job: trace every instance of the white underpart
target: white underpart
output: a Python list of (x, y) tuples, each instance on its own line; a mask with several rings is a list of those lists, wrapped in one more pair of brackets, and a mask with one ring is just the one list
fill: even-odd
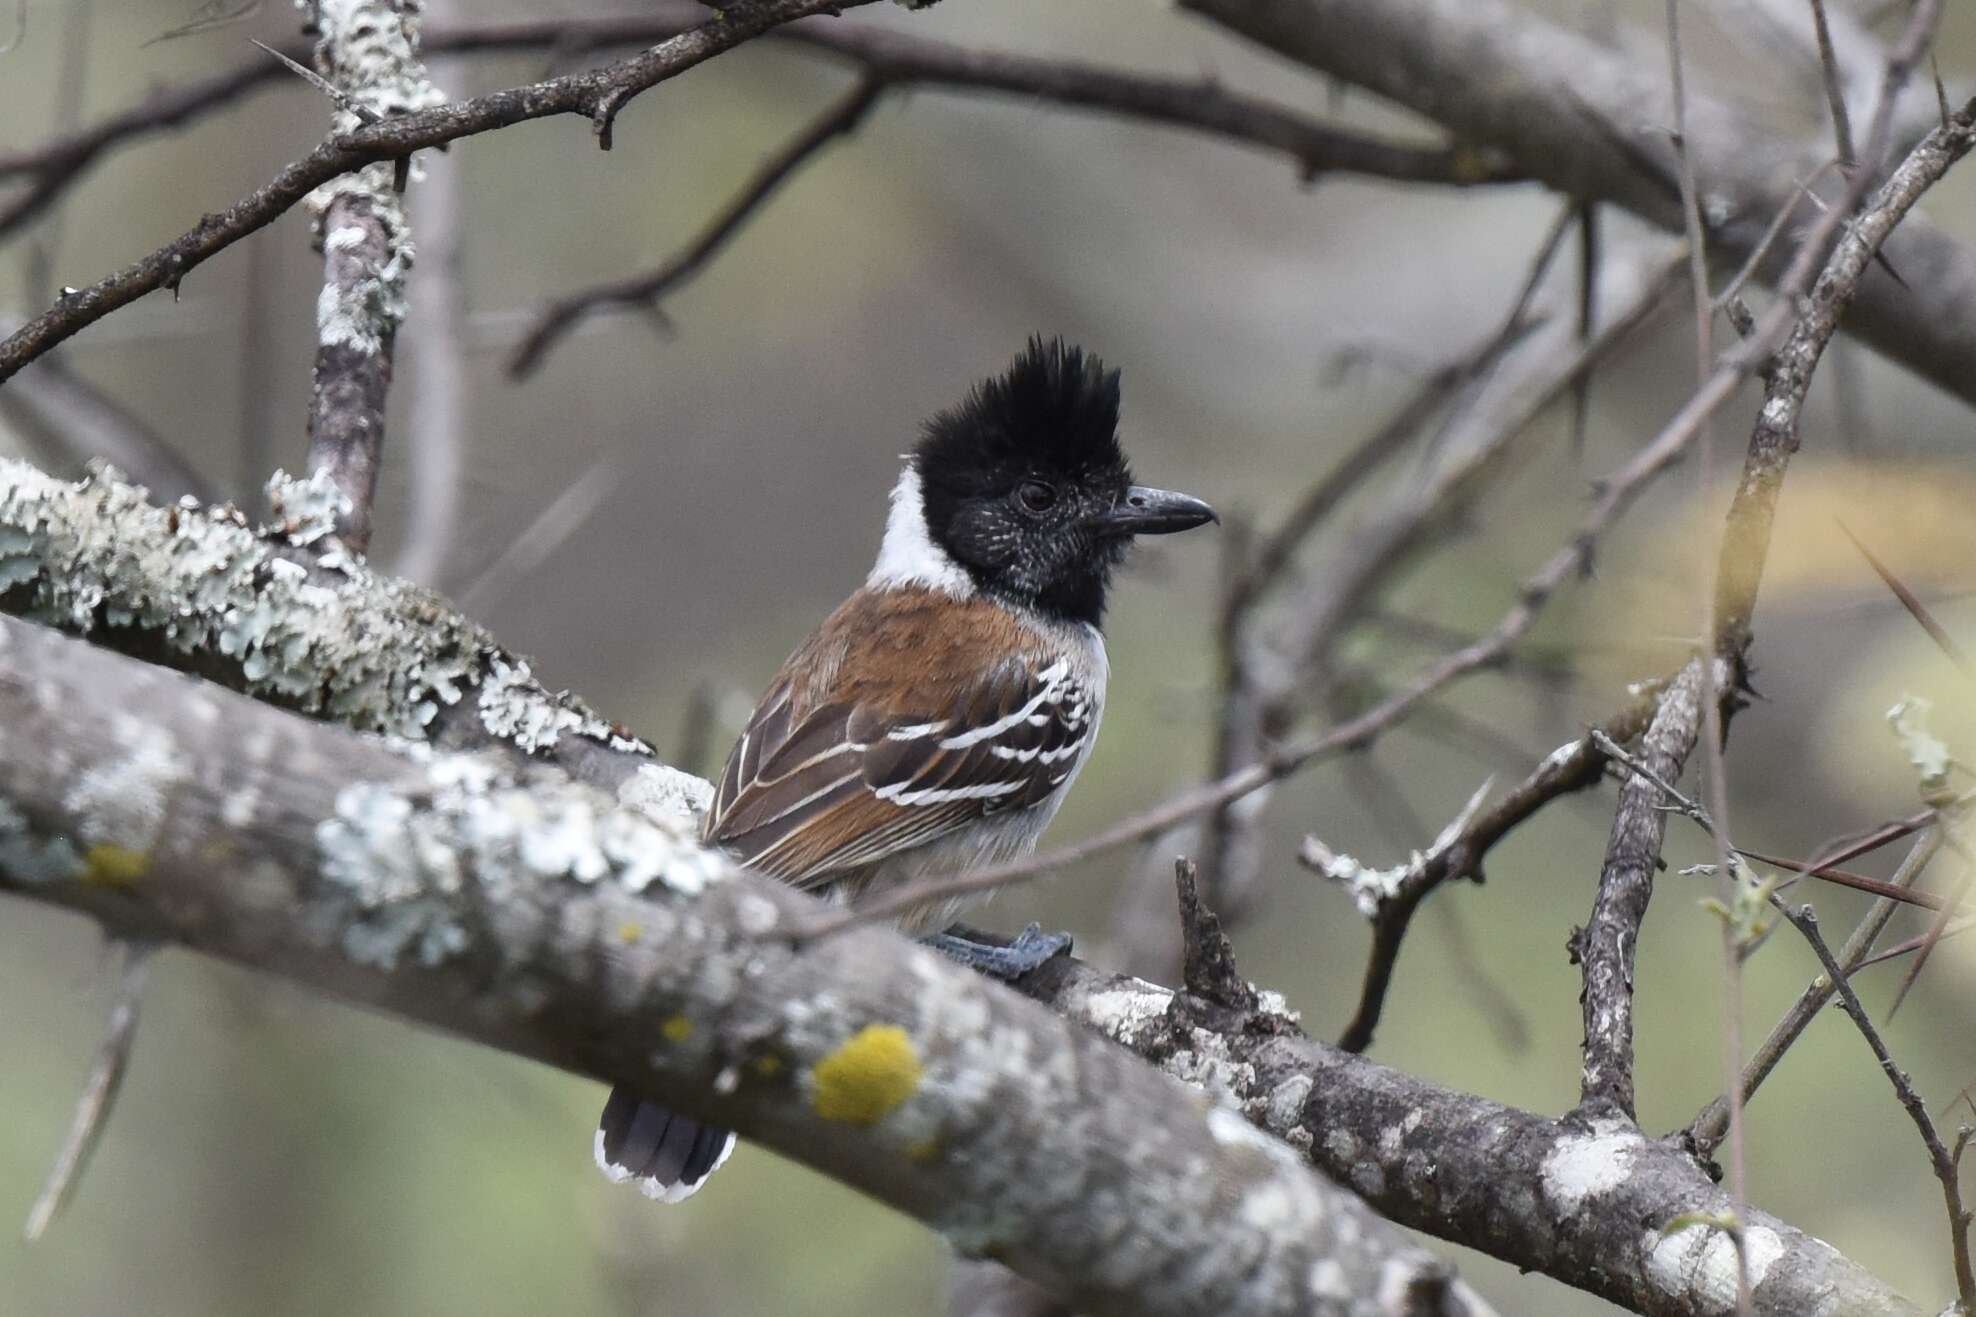
[[(1091, 725), (1085, 735), (1066, 748), (1071, 752), (1059, 778), (1053, 779), (1059, 788), (1033, 807), (1002, 812), (885, 858), (873, 878), (874, 890), (932, 875), (947, 875), (1014, 860), (1033, 852), (1040, 835), (1052, 820), (1095, 744), (1103, 712), (1110, 669), (1102, 637), (1094, 626), (1032, 619), (1032, 624), (1049, 634), (1069, 663), (1063, 678), (1081, 695)], [(985, 900), (983, 894), (969, 894), (909, 913), (900, 919), (901, 930), (912, 933), (944, 928), (964, 910)]]
[(878, 557), (866, 581), (868, 589), (883, 590), (919, 586), (937, 590), (959, 599), (970, 598), (976, 591), (965, 570), (932, 540), (927, 529), (920, 478), (909, 460), (890, 494), (890, 510)]

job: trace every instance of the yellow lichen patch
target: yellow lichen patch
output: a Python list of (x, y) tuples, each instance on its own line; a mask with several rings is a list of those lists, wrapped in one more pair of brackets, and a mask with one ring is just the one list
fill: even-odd
[(1483, 151), (1468, 147), (1457, 147), (1453, 153), (1452, 168), (1457, 181), (1463, 183), (1480, 183), (1488, 180), (1495, 172), (1489, 155)]
[(940, 1153), (940, 1145), (937, 1139), (930, 1137), (912, 1142), (906, 1150), (907, 1157), (913, 1164), (921, 1166), (929, 1165), (937, 1159)]
[(641, 924), (633, 920), (627, 920), (621, 923), (617, 931), (621, 941), (627, 945), (636, 943), (643, 936), (643, 929)]
[(693, 1033), (693, 1023), (683, 1015), (675, 1015), (664, 1020), (660, 1026), (660, 1032), (665, 1039), (674, 1043), (685, 1042)]
[(110, 844), (99, 844), (91, 847), (84, 855), (85, 868), (82, 878), (87, 883), (111, 887), (126, 887), (134, 884), (147, 873), (151, 862), (149, 852)]
[(867, 1025), (814, 1067), (813, 1109), (823, 1118), (863, 1125), (874, 1123), (909, 1098), (916, 1090), (924, 1073), (912, 1041), (904, 1029), (894, 1025)]
[(750, 1068), (757, 1077), (764, 1079), (772, 1079), (780, 1073), (783, 1067), (783, 1063), (780, 1057), (770, 1054), (764, 1054), (750, 1061)]

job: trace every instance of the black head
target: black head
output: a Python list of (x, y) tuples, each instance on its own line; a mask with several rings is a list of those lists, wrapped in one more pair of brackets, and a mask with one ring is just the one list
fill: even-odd
[(1135, 535), (1180, 531), (1216, 519), (1208, 505), (1192, 497), (1135, 486), (1118, 440), (1119, 374), (1077, 347), (1035, 336), (1006, 372), (980, 383), (960, 405), (932, 417), (911, 459), (919, 477), (927, 534), (983, 591), (1063, 620), (1099, 623), (1110, 578)]

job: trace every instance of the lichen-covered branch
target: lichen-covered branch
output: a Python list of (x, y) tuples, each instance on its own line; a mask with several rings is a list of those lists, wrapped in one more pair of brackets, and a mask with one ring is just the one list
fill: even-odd
[[(1682, 1216), (1722, 1216), (1731, 1202), (1676, 1139), (1650, 1140), (1626, 1122), (1546, 1117), (1449, 1090), (1305, 1037), (1272, 994), (1263, 994), (1255, 1012), (1234, 1012), (1144, 981), (1107, 973), (1066, 957), (1048, 963), (1019, 984), (1025, 991), (1118, 1040), (1170, 1073), (1216, 1090), (1394, 1220), (1594, 1293), (1635, 1312), (1667, 1317), (1729, 1313), (1736, 1294), (1736, 1253), (1726, 1236), (1702, 1225), (1670, 1230)], [(1756, 1209), (1743, 1215), (1756, 1317), (1920, 1317), (1923, 1311), (1824, 1242)]]
[[(423, 591), (376, 576), (332, 551), (326, 568), (311, 556), (327, 537), (320, 490), (279, 481), (277, 526), (254, 533), (234, 513), (148, 506), (132, 488), (101, 476), (76, 487), (11, 462), (0, 466), (0, 606), (338, 722), (456, 746), (497, 746), (546, 754), (611, 793), (661, 781), (676, 795), (703, 788), (673, 774), (659, 779), (648, 748), (618, 736), (578, 701), (542, 690), (517, 657)], [(1676, 1311), (1666, 1293), (1720, 1283), (1722, 1259), (1706, 1237), (1691, 1234), (1664, 1250), (1638, 1224), (1716, 1208), (1713, 1188), (1694, 1163), (1663, 1144), (1640, 1141), (1611, 1191), (1566, 1199), (1564, 1216), (1543, 1207), (1544, 1165), (1556, 1151), (1574, 1166), (1590, 1155), (1579, 1128), (1426, 1085), (1304, 1039), (1271, 995), (1254, 1015), (1215, 1017), (1215, 1032), (1177, 1050), (1170, 1035), (1139, 1028), (1179, 1001), (1192, 1031), (1210, 1023), (1168, 990), (1064, 963), (1023, 985), (1060, 1009), (1128, 1043), (1178, 1076), (1227, 1085), (1251, 1113), (1264, 1112), (1310, 1156), (1400, 1220), (1650, 1312)], [(1758, 1294), (1762, 1313), (1821, 1312), (1809, 1296), (1825, 1293), (1860, 1302), (1851, 1312), (1915, 1312), (1833, 1250), (1761, 1218), (1785, 1245)], [(424, 947), (427, 927), (397, 906), (399, 920), (374, 930), (402, 953)], [(814, 953), (869, 946), (870, 932), (851, 930), (815, 944)], [(1425, 1122), (1401, 1138), (1378, 1134), (1417, 1108)], [(1465, 1149), (1480, 1138), (1498, 1140), (1472, 1157)], [(0, 715), (0, 761), (12, 725)], [(117, 895), (101, 883), (85, 886), (99, 898)], [(96, 693), (87, 707), (99, 711), (112, 696)], [(0, 672), (13, 671), (14, 657), (0, 653)], [(235, 753), (264, 753), (240, 738)], [(435, 955), (452, 938), (435, 933)], [(1353, 1134), (1325, 1141), (1332, 1126)]]
[[(1639, 932), (1651, 894), (1666, 823), (1659, 787), (1637, 774), (1622, 785), (1590, 922), (1572, 935), (1572, 951), (1583, 972), (1584, 1050), (1580, 1108), (1592, 1115), (1623, 1115), (1629, 1123), (1635, 1114), (1633, 1071), (1633, 972)], [(1686, 664), (1659, 696), (1655, 712), (1637, 753), (1642, 764), (1665, 782), (1678, 779), (1695, 744), (1702, 721), (1704, 660), (1698, 657)]]
[(549, 758), (590, 783), (612, 789), (642, 763), (650, 750), (567, 694), (550, 692), (533, 675), (529, 664), (426, 590), (370, 571), (365, 564), (330, 546), (336, 490), (324, 481), (271, 480), (271, 526), (254, 530), (235, 509), (150, 504), (143, 490), (103, 472), (75, 484), (55, 480), (23, 462), (0, 459), (0, 611), (30, 618), (147, 659), (201, 675), (267, 701), (357, 728), (459, 747), (501, 747)]
[[(122, 933), (162, 937), (583, 1074), (638, 1086), (679, 1109), (713, 1118), (929, 1223), (964, 1253), (996, 1257), (1092, 1313), (1456, 1317), (1490, 1312), (1444, 1265), (1228, 1108), (1206, 1103), (1095, 1034), (890, 932), (872, 929), (798, 951), (781, 932), (811, 899), (699, 848), (689, 804), (706, 784), (652, 764), (610, 795), (546, 766), (366, 739), (10, 618), (0, 636), (0, 890), (83, 911)], [(61, 748), (61, 754), (4, 752), (18, 745)]]
[[(391, 380), (396, 336), (406, 314), (406, 283), (414, 253), (397, 172), (410, 167), (403, 161), (374, 163), (324, 184), (308, 197), (325, 272), (317, 307), (317, 341), (308, 424), (307, 472), (325, 474), (342, 495), (336, 533), (353, 552), (366, 552), (371, 534), (371, 511), (384, 436), (386, 394)], [(341, 94), (333, 131), (346, 134), (368, 123), (443, 105), (446, 97), (428, 78), (419, 51), (421, 0), (314, 0), (308, 5), (319, 34), (314, 60), (324, 80)]]

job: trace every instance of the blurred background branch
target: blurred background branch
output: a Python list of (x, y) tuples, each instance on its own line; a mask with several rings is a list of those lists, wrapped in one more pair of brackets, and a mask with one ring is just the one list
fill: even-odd
[[(325, 486), (277, 479), (268, 530), (173, 497), (255, 489), (296, 442), (325, 271), (274, 225), (309, 188), (363, 166), (391, 206), (416, 154), (445, 175), (410, 189), (423, 235), (399, 389), (370, 388), (356, 411), (380, 474), (370, 512), (380, 560), (439, 587), (698, 770), (728, 739), (767, 663), (862, 567), (868, 511), (915, 419), (1029, 330), (1065, 331), (1126, 362), (1128, 444), (1149, 476), (1212, 492), (1230, 515), (1224, 555), (1147, 555), (1111, 622), (1117, 675), (1101, 754), (1053, 852), (981, 882), (1079, 872), (997, 908), (1116, 933), (1026, 987), (1172, 1073), (1207, 1086), (1400, 1223), (1483, 1249), (1463, 1270), (1512, 1311), (1805, 1312), (1837, 1292), (1862, 1311), (1917, 1312), (1896, 1293), (1967, 1292), (1950, 1136), (1934, 1138), (1935, 1196), (1851, 1036), (1816, 1024), (1836, 988), (1765, 955), (1764, 856), (1858, 890), (1818, 889), (1820, 914), (1861, 921), (1834, 959), (1858, 1002), (1873, 964), (1899, 958), (1917, 1002), (1867, 1030), (1916, 1070), (1903, 1102), (1968, 1090), (1966, 863), (1928, 865), (1963, 800), (1976, 721), (1952, 664), (1970, 560), (1967, 419), (1976, 283), (1962, 178), (1902, 218), (1967, 143), (1946, 88), (1966, 81), (1972, 31), (1953, 7), (1736, 0), (1683, 3), (1672, 115), (1661, 0), (1612, 0), (1567, 11), (1500, 0), (1192, 0), (1192, 18), (962, 5), (837, 21), (796, 0), (613, 15), (578, 0), (563, 14), (426, 9), (451, 104), (371, 108), (321, 142), (323, 93), (244, 45), (249, 33), (302, 61), (286, 6), (206, 5), (175, 26), (85, 4), (25, 29), (0, 99), (0, 229), (22, 255), (1, 357), (0, 428), (63, 478), (103, 456), (151, 488), (153, 502), (104, 474), (76, 487), (0, 462), (0, 600), (111, 647), (349, 726), (546, 761), (606, 791), (638, 778), (651, 752), (440, 600), (324, 546)], [(421, 1287), (520, 1311), (1069, 1311), (992, 1262), (957, 1268), (861, 1200), (759, 1157), (683, 1215), (629, 1211), (544, 1129), (587, 1126), (589, 1086), (398, 1035), (165, 957), (147, 1002), (147, 1044), (95, 1178), (33, 1262), (0, 1259), (28, 1310), (127, 1309), (132, 1268), (80, 1266), (66, 1250), (136, 1258), (129, 1224), (169, 1185), (179, 1258), (144, 1298), (163, 1312), (306, 1310), (316, 1258), (367, 1259), (367, 1311), (431, 1310)], [(0, 1154), (37, 1177), (72, 1103), (73, 1038), (98, 1027), (61, 1000), (76, 927), (25, 908), (0, 960), (0, 993), (34, 1004), (6, 1040), (48, 1099)], [(1559, 947), (1603, 874), (1583, 1018), (1608, 1102), (1573, 1114), (1571, 973)], [(1308, 1042), (1275, 994), (1201, 969), (1210, 910), (1252, 974), (1384, 1067)], [(1737, 1109), (1791, 1050), (1790, 1101), (1766, 1100), (1720, 1191), (1707, 1173)], [(1780, 1023), (1735, 1080), (1696, 1036), (1740, 1021), (1742, 997)], [(431, 146), (561, 112), (588, 116), (610, 158), (525, 127), (435, 162)], [(1709, 911), (1667, 892), (1642, 922), (1655, 871), (1687, 862), (1718, 889)], [(1743, 850), (1662, 831), (1666, 809), (1729, 816)], [(806, 961), (871, 936), (792, 908)], [(410, 34), (418, 4), (340, 5), (323, 27), (375, 8), (364, 38)], [(1742, 478), (1712, 461), (1707, 434), (1752, 408)], [(104, 854), (85, 905), (131, 899), (128, 856)], [(402, 1182), (490, 1209), (426, 1213), (377, 1192)], [(410, 247), (399, 225), (363, 270), (328, 284), (353, 294)], [(179, 1127), (211, 1128), (238, 1175), (213, 1177)], [(757, 49), (647, 97), (655, 85), (760, 31)], [(1841, 323), (1951, 397), (1832, 341)], [(1732, 794), (1721, 728), (1759, 683), (1772, 703), (1739, 719)], [(1199, 888), (1175, 920), (1173, 855), (1200, 859)], [(1638, 739), (1655, 716), (1700, 783)], [(1945, 681), (1938, 739), (1907, 696)], [(242, 238), (248, 259), (210, 264), (178, 306), (182, 274)], [(1427, 896), (1452, 941), (1404, 937)], [(648, 310), (665, 335), (618, 334), (615, 307)], [(1880, 551), (1867, 568), (1834, 528), (1835, 511)], [(137, 699), (110, 720), (119, 737), (158, 721)], [(1927, 855), (1894, 867), (1879, 849), (1920, 832)], [(1644, 1136), (1726, 1088), (1675, 1140)], [(277, 85), (250, 123), (214, 113)], [(1716, 353), (1715, 311), (1748, 336)], [(227, 195), (247, 199), (159, 245)], [(336, 105), (362, 92), (329, 61)]]

